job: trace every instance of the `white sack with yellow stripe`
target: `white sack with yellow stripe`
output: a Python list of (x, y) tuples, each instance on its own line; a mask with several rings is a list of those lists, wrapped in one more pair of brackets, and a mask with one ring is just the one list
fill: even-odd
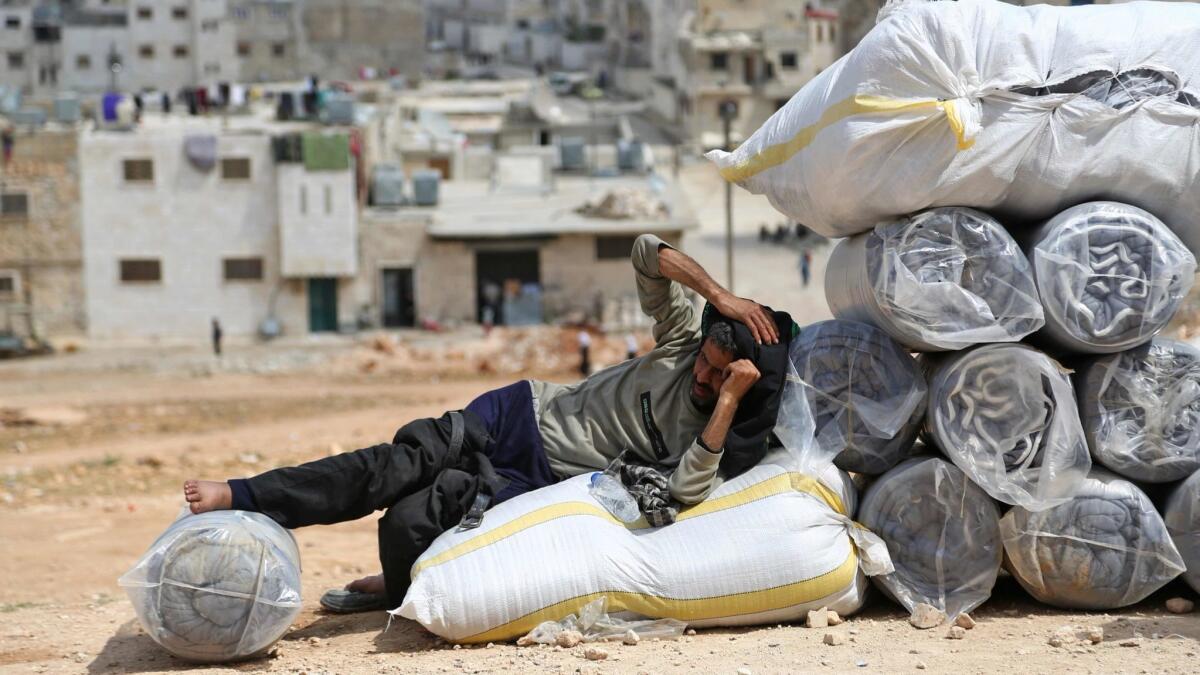
[(448, 641), (475, 643), (508, 640), (523, 635), (543, 621), (561, 619), (601, 596), (607, 596), (609, 612), (629, 611), (652, 618), (676, 618), (694, 626), (741, 625), (795, 620), (811, 609), (827, 606), (847, 616), (861, 608), (867, 586), (863, 572), (888, 573), (892, 568), (882, 541), (850, 520), (857, 498), (848, 476), (831, 466), (819, 481), (775, 464), (765, 463), (718, 487), (706, 501), (681, 511), (675, 524), (652, 529), (642, 520), (627, 525), (612, 517), (588, 492), (590, 475), (582, 475), (513, 499), (488, 511), (479, 529), (443, 533), (413, 567), (413, 583), (400, 608), (392, 613), (414, 620)]
[(936, 206), (965, 206), (991, 210), (1008, 222), (1042, 220), (1084, 200), (1111, 199), (1137, 205), (1162, 218), (1194, 252), (1200, 251), (1200, 36), (1200, 4), (1151, 2), (1073, 7), (1038, 5), (1019, 7), (992, 0), (963, 0), (956, 2), (892, 2), (881, 11), (879, 22), (854, 50), (814, 78), (734, 152), (709, 152), (724, 177), (757, 194), (765, 194), (778, 210), (826, 236), (841, 237), (866, 231), (877, 223)]

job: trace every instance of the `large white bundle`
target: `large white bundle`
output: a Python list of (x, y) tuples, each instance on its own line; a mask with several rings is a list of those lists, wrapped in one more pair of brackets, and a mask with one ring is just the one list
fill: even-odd
[(218, 511), (197, 515), (186, 515), (173, 523), (119, 582), (125, 589), (143, 627), (156, 642), (178, 657), (203, 662), (229, 661), (258, 655), (280, 639), (301, 609), (300, 557), (292, 534), (263, 514), (240, 511)]
[(831, 466), (820, 481), (767, 462), (722, 485), (703, 503), (683, 510), (673, 525), (650, 529), (643, 520), (627, 525), (615, 519), (587, 493), (591, 475), (582, 475), (513, 499), (489, 510), (479, 529), (443, 533), (413, 567), (413, 584), (396, 614), (415, 620), (446, 640), (476, 643), (517, 638), (545, 620), (559, 620), (600, 596), (607, 596), (609, 611), (630, 611), (653, 618), (675, 618), (696, 626), (743, 625), (793, 620), (823, 605), (846, 615), (860, 609), (867, 586), (859, 562), (879, 564), (872, 571), (891, 571), (885, 551), (860, 555), (855, 540), (883, 549), (882, 541), (849, 521), (855, 502), (854, 489), (847, 476)]
[(1163, 512), (1163, 518), (1174, 543), (1178, 550), (1186, 567), (1184, 578), (1193, 589), (1200, 593), (1200, 471), (1197, 471), (1174, 488), (1167, 499)]
[(814, 78), (733, 153), (709, 152), (725, 178), (769, 199), (777, 209), (828, 237), (864, 232), (876, 223), (935, 206), (959, 205), (992, 210), (1008, 219), (1041, 220), (1084, 200), (1106, 198), (1138, 205), (1159, 215), (1194, 251), (1200, 248), (1200, 171), (1200, 135), (1194, 133), (1200, 114), (1200, 5), (1148, 2), (1083, 7), (1015, 6), (992, 0), (962, 0), (958, 2), (903, 2), (886, 6), (877, 25), (852, 52)]

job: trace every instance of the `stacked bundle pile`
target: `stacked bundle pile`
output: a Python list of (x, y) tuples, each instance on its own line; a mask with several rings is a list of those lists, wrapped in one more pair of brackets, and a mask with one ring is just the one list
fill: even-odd
[[(1179, 309), (1194, 283), (1200, 238), (1200, 179), (1190, 158), (1200, 155), (1200, 91), (1187, 88), (1200, 80), (1200, 7), (1153, 3), (1099, 7), (1017, 7), (989, 0), (890, 2), (861, 45), (805, 87), (735, 151), (709, 153), (727, 179), (768, 198), (780, 211), (826, 237), (840, 237), (828, 263), (825, 289), (835, 320), (808, 327), (794, 343), (778, 436), (807, 454), (803, 465), (818, 468), (826, 461), (873, 479), (857, 518), (887, 542), (896, 571), (872, 580), (902, 605), (931, 604), (952, 617), (987, 600), (1001, 562), (1036, 599), (1062, 607), (1115, 609), (1141, 600), (1190, 567), (1189, 582), (1200, 572), (1200, 349), (1158, 335)], [(1137, 482), (1161, 484), (1181, 480), (1161, 516)], [(786, 437), (795, 427), (787, 418), (806, 405), (814, 420), (808, 445)]]

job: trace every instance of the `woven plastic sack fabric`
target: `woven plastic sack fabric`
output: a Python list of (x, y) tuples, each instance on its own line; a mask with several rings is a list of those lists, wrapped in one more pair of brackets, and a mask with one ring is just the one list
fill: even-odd
[(961, 0), (957, 2), (891, 2), (880, 14), (878, 25), (849, 53), (811, 80), (733, 152), (709, 152), (725, 178), (769, 199), (780, 212), (828, 237), (859, 234), (879, 223), (932, 207), (958, 205), (984, 209), (1006, 222), (1038, 222), (1082, 201), (1099, 197), (1137, 204), (1158, 214), (1195, 252), (1200, 244), (1200, 184), (1194, 158), (1200, 155), (1200, 136), (1193, 131), (1200, 116), (1200, 6), (1190, 3), (1143, 2), (1078, 7), (1014, 6), (994, 0)]
[(1185, 581), (1196, 591), (1200, 593), (1200, 471), (1193, 474), (1173, 489), (1166, 502), (1162, 513), (1167, 528), (1178, 550), (1187, 569), (1184, 574)]
[(849, 521), (850, 481), (831, 466), (825, 483), (766, 461), (718, 487), (704, 502), (681, 511), (675, 523), (661, 528), (648, 528), (643, 519), (626, 525), (613, 517), (588, 494), (589, 474), (510, 499), (488, 511), (480, 528), (443, 533), (413, 567), (413, 584), (396, 614), (416, 621), (435, 634), (455, 642), (479, 643), (517, 638), (546, 620), (557, 621), (605, 595), (609, 612), (627, 611), (650, 618), (674, 618), (696, 627), (747, 625), (796, 620), (810, 610), (824, 606), (848, 615), (862, 607), (866, 585), (864, 570), (880, 574), (892, 570), (881, 540)]
[(999, 512), (994, 501), (952, 464), (940, 458), (927, 457), (906, 460), (876, 480), (864, 494), (858, 518), (860, 523), (882, 538), (887, 545), (895, 572), (873, 577), (874, 584), (911, 612), (919, 602), (939, 608), (951, 618), (974, 609), (990, 597), (1002, 562), (1002, 547), (999, 528)]
[(1039, 337), (1064, 350), (1086, 353), (1114, 353), (1147, 342), (1171, 320), (1193, 284), (1196, 267), (1195, 257), (1161, 221), (1143, 209), (1113, 202), (1092, 202), (1072, 207), (1047, 222), (1035, 232), (1030, 253), (1039, 294), (1045, 310), (1046, 327)]
[(834, 458), (834, 463), (843, 470), (871, 474), (881, 474), (909, 455), (919, 430), (925, 407), (926, 384), (914, 358), (884, 332), (870, 325), (853, 321), (831, 320), (805, 326), (789, 347), (790, 368), (781, 406), (781, 416), (788, 411), (789, 399), (803, 393), (814, 422), (815, 451)]
[(163, 648), (181, 658), (203, 662), (220, 662), (247, 658), (263, 653), (285, 633), (301, 609), (300, 557), (296, 543), (289, 532), (262, 514), (240, 511), (219, 511), (198, 515), (185, 515), (173, 523), (150, 547), (132, 569), (120, 578), (144, 629)]
[(1012, 508), (1001, 520), (1001, 530), (1008, 569), (1025, 589), (1039, 601), (1059, 607), (1078, 609), (1114, 609), (1139, 602), (1185, 571), (1183, 561), (1160, 516), (1147, 496), (1134, 484), (1098, 468), (1092, 471), (1075, 496), (1065, 503), (1040, 512), (1032, 512), (1020, 507)]
[(1139, 481), (1158, 483), (1182, 480), (1200, 468), (1200, 349), (1179, 341), (1158, 337), (1149, 343), (1121, 353), (1091, 359), (1076, 370), (1076, 383), (1081, 417), (1093, 458), (1107, 468), (1127, 478)]
[(992, 217), (969, 208), (945, 207), (926, 211), (902, 220), (877, 226), (874, 231), (841, 241), (833, 251), (826, 269), (825, 293), (834, 317), (870, 323), (887, 332), (892, 338), (911, 349), (922, 352), (959, 350), (979, 343), (1015, 342), (1044, 326), (1043, 313), (1027, 258), (1007, 231)]
[(1061, 366), (1047, 355), (1024, 345), (995, 344), (981, 346), (945, 357), (932, 365), (927, 423), (929, 435), (942, 452), (993, 498), (1036, 511), (1062, 503), (1072, 496), (1092, 466), (1072, 386)]

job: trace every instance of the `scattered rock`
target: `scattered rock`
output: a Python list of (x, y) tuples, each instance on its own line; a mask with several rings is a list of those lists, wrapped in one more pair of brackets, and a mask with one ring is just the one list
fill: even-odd
[(831, 610), (827, 610), (826, 615), (829, 626), (835, 626), (840, 625), (844, 623), (844, 619), (835, 611)]
[(926, 665), (922, 662), (918, 662), (915, 666), (916, 669), (920, 670), (924, 670), (926, 669)]
[(829, 632), (824, 635), (823, 642), (825, 645), (834, 646), (845, 644), (845, 637), (839, 633)]
[(747, 667), (741, 667), (736, 670), (737, 675), (752, 675), (752, 670)]
[(941, 625), (946, 619), (945, 613), (932, 606), (925, 603), (919, 603), (914, 608), (909, 619), (910, 624), (919, 629), (930, 629)]
[(1140, 641), (1136, 638), (1127, 639), (1118, 643), (1122, 647), (1140, 647)]
[(623, 644), (628, 645), (637, 645), (640, 641), (640, 637), (635, 631), (631, 629), (626, 632), (622, 640)]
[(1191, 613), (1194, 609), (1194, 602), (1184, 598), (1176, 597), (1167, 600), (1166, 607), (1169, 612), (1177, 614), (1184, 614)]
[(573, 648), (583, 642), (583, 636), (579, 631), (571, 630), (566, 630), (557, 634), (555, 638), (555, 644), (560, 647), (567, 648)]
[(490, 642), (486, 644), (486, 649), (493, 649), (494, 647), (494, 643)]
[(308, 642), (311, 644), (315, 646), (320, 645), (321, 641), (321, 638), (314, 636), (309, 638)]
[(1093, 644), (1098, 644), (1103, 642), (1104, 636), (1103, 628), (1096, 626), (1092, 626), (1085, 629), (1085, 637)]
[(599, 661), (607, 659), (609, 655), (607, 651), (601, 648), (593, 646), (590, 646), (585, 649), (584, 654), (585, 658), (590, 661)]
[(960, 626), (955, 625), (955, 626), (950, 627), (945, 637), (948, 639), (961, 640), (965, 638), (966, 634), (966, 629)]
[(955, 620), (955, 626), (968, 630), (973, 629), (976, 625), (975, 621), (968, 613), (960, 613)]
[(693, 628), (689, 628), (685, 631), (685, 635), (691, 636), (695, 636), (698, 632)]
[(808, 611), (805, 625), (809, 628), (827, 628), (830, 624), (828, 618), (828, 609), (824, 607), (819, 609)]
[(516, 642), (517, 647), (527, 647), (535, 645), (536, 643), (531, 636), (527, 634), (527, 635), (520, 637)]

